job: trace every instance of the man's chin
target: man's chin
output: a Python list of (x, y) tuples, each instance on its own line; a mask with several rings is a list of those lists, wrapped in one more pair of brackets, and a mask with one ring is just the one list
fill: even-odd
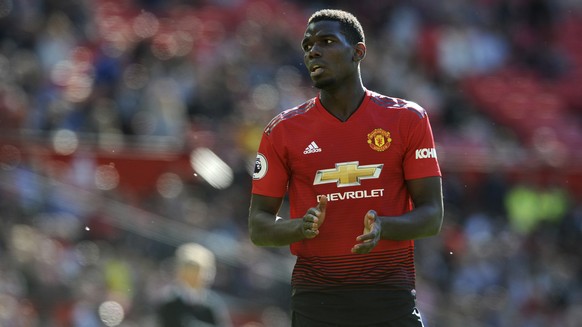
[(316, 88), (321, 90), (324, 89), (331, 87), (333, 84), (333, 80), (328, 79), (326, 80), (322, 79), (320, 80), (313, 80), (313, 86)]

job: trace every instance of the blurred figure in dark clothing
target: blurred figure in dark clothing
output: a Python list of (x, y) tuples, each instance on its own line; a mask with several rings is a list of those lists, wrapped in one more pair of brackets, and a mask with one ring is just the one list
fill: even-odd
[(158, 308), (157, 314), (160, 327), (205, 327), (210, 326), (231, 327), (232, 325), (227, 307), (220, 295), (209, 289), (214, 280), (216, 269), (215, 256), (210, 250), (196, 243), (187, 243), (178, 248), (175, 255), (176, 267), (174, 283), (165, 289), (163, 299)]

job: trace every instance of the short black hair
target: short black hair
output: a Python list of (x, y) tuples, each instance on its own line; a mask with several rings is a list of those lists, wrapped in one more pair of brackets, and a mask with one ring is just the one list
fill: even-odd
[(362, 26), (356, 17), (352, 14), (348, 12), (342, 10), (336, 9), (323, 9), (316, 12), (309, 18), (308, 23), (309, 24), (320, 21), (330, 20), (339, 22), (342, 30), (350, 42), (355, 45), (359, 42), (365, 43), (365, 38)]

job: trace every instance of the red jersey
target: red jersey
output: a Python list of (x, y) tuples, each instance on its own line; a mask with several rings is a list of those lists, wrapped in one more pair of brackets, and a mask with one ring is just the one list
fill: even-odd
[(291, 219), (301, 219), (308, 209), (317, 205), (319, 195), (326, 195), (328, 199), (325, 219), (318, 236), (291, 244), (291, 252), (298, 257), (291, 282), (295, 288), (326, 287), (347, 287), (401, 290), (414, 289), (414, 241), (399, 241), (381, 240), (369, 254), (352, 254), (351, 249), (356, 242), (356, 237), (362, 234), (364, 217), (368, 210), (373, 209), (381, 216), (397, 216), (412, 210), (413, 204), (405, 184), (407, 180), (441, 175), (437, 160), (434, 141), (428, 117), (424, 109), (415, 103), (382, 95), (366, 90), (366, 95), (360, 106), (347, 121), (342, 122), (325, 110), (318, 97), (314, 98), (295, 108), (283, 112), (273, 119), (265, 128), (258, 152), (253, 181), (253, 193), (273, 197), (289, 196)]

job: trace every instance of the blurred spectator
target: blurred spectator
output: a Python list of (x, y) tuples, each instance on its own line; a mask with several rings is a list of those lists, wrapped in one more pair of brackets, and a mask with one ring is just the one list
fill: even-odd
[(512, 227), (518, 232), (527, 234), (533, 231), (540, 223), (545, 222), (553, 223), (557, 225), (566, 214), (569, 208), (569, 197), (566, 191), (559, 187), (554, 186), (542, 188), (528, 183), (520, 183), (515, 185), (508, 191), (505, 201), (506, 208), (509, 221)]
[(175, 252), (176, 279), (172, 285), (163, 290), (164, 294), (163, 299), (158, 308), (157, 313), (161, 327), (192, 327), (196, 326), (205, 327), (211, 326), (228, 327), (232, 326), (227, 306), (222, 298), (210, 288), (215, 279), (216, 267), (214, 253), (197, 243), (188, 243), (180, 246)]

